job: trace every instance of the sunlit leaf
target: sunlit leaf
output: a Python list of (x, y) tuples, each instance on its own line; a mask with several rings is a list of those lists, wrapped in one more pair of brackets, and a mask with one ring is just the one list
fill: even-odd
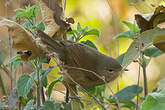
[(148, 95), (144, 101), (143, 102), (140, 110), (165, 110), (165, 90), (164, 88), (161, 92), (157, 93), (156, 92), (149, 94)]
[(120, 33), (113, 38), (114, 39), (125, 38), (134, 39), (135, 38), (135, 34), (131, 31), (126, 31), (121, 33)]
[(98, 29), (92, 29), (88, 31), (84, 34), (87, 35), (96, 35), (98, 38), (100, 35), (100, 33)]
[(158, 91), (163, 90), (161, 89), (165, 88), (165, 78), (164, 78), (158, 81), (158, 88), (157, 86)]
[(131, 1), (130, 4), (134, 6), (138, 11), (144, 14), (148, 13), (152, 13), (155, 9), (163, 0), (129, 0)]
[(50, 98), (53, 88), (56, 83), (61, 81), (62, 80), (62, 76), (59, 77), (55, 80), (52, 82), (51, 83), (48, 88), (48, 97)]
[(40, 9), (40, 5), (38, 4), (34, 5), (32, 7), (33, 13), (33, 17), (34, 15), (35, 19)]
[(14, 11), (18, 12), (24, 12), (26, 10), (24, 9), (19, 8)]
[(138, 26), (137, 26), (135, 22), (134, 23), (134, 24), (131, 23), (127, 21), (122, 21), (122, 23), (126, 25), (132, 32), (139, 32), (140, 30)]
[(21, 57), (22, 56), (18, 54), (12, 58), (8, 61), (8, 63), (12, 63), (18, 61), (22, 61)]
[(139, 46), (141, 50), (144, 50), (148, 47), (152, 45), (153, 37), (155, 34), (161, 33), (165, 33), (165, 29), (155, 28), (156, 29), (152, 29), (144, 32), (137, 37), (132, 43), (129, 47), (126, 53), (125, 52), (125, 57), (124, 55), (122, 66), (124, 67), (128, 65), (134, 60), (139, 57), (140, 53)]
[(77, 31), (81, 32), (82, 30), (82, 28), (79, 21), (77, 24)]
[(154, 46), (155, 46), (161, 50), (161, 51), (165, 52), (165, 32), (160, 32), (162, 33), (156, 33), (153, 38), (153, 42)]
[(121, 64), (122, 64), (124, 56), (125, 56), (125, 53), (121, 54), (121, 55), (117, 57), (117, 61)]

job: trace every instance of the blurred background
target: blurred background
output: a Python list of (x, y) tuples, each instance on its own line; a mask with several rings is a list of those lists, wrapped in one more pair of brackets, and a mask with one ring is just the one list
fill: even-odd
[[(74, 0), (66, 0), (66, 4), (65, 17), (73, 17), (76, 23), (71, 26), (74, 28), (76, 28), (77, 21), (78, 23), (79, 21), (82, 27), (89, 26), (89, 28), (96, 28), (100, 30), (100, 37), (92, 36), (85, 37), (83, 40), (89, 39), (89, 40), (93, 41), (99, 50), (101, 52), (112, 57), (117, 58), (120, 54), (125, 53), (130, 44), (131, 44), (132, 40), (124, 38), (117, 40), (113, 40), (113, 37), (120, 33), (129, 30), (121, 21), (125, 21), (134, 22), (134, 15), (140, 13), (146, 13), (151, 12), (155, 9), (148, 8), (148, 4), (143, 3), (139, 5), (138, 3), (144, 0), (134, 0), (130, 1), (126, 0)], [(152, 92), (153, 88), (157, 87), (159, 80), (164, 78), (165, 74), (165, 70), (164, 66), (165, 62), (165, 55), (162, 55), (156, 58), (153, 58), (147, 67), (147, 72), (149, 91)], [(128, 85), (137, 84), (139, 65), (136, 63), (132, 63), (126, 68), (130, 71), (125, 72), (116, 80), (110, 84), (114, 91), (117, 91), (117, 88), (121, 89)], [(31, 0), (0, 0), (0, 17), (8, 17), (12, 19), (14, 14), (15, 14), (14, 10), (20, 7), (23, 8)], [(5, 55), (5, 63), (6, 65), (9, 59), (8, 40), (8, 33), (5, 28), (0, 30), (0, 51), (3, 51)], [(0, 72), (3, 81), (8, 91), (10, 88), (10, 84), (9, 77), (0, 70)], [(31, 73), (31, 66), (27, 64), (24, 64), (24, 73)], [(142, 74), (141, 75), (140, 85), (143, 85)], [(17, 76), (22, 75), (21, 69), (19, 70)], [(107, 97), (110, 93), (110, 90), (106, 89)], [(149, 0), (157, 3), (160, 0)], [(139, 1), (132, 6), (133, 1)], [(13, 57), (15, 54), (15, 50), (13, 50), (12, 55)], [(60, 89), (64, 86), (60, 86), (55, 89)], [(0, 90), (0, 97), (2, 96), (2, 92)], [(59, 101), (63, 101), (63, 98), (60, 98)], [(6, 5), (9, 5), (7, 10)], [(116, 83), (116, 82), (118, 82), (118, 87)], [(54, 74), (53, 72), (49, 74)]]

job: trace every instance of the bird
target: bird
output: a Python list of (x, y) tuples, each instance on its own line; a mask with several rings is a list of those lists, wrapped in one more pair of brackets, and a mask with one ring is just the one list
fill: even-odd
[(80, 86), (88, 88), (97, 86), (102, 85), (109, 82), (114, 80), (118, 77), (120, 72), (122, 69), (122, 67), (119, 62), (115, 59), (109, 56), (105, 55), (94, 49), (84, 44), (67, 40), (59, 41), (55, 40), (50, 37), (45, 33), (39, 29), (37, 29), (37, 36), (40, 38), (38, 39), (41, 44), (38, 45), (44, 45), (44, 47), (43, 51), (44, 51), (46, 47), (46, 50), (51, 53), (52, 52), (58, 53), (57, 54), (59, 58), (63, 63), (63, 66), (64, 68), (67, 72), (67, 74), (64, 74), (63, 77), (64, 82), (71, 85), (75, 85), (79, 84)]

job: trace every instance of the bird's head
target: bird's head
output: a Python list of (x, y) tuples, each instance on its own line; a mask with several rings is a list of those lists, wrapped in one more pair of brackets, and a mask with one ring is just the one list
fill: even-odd
[(105, 79), (107, 82), (111, 81), (115, 79), (119, 76), (119, 74), (122, 69), (122, 67), (119, 62), (115, 59), (111, 57), (104, 55), (103, 54), (102, 58), (99, 58), (98, 64), (97, 71), (100, 75), (105, 77)]

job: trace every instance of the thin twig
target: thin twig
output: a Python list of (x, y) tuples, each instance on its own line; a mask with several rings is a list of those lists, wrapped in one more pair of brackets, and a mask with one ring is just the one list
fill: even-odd
[[(13, 88), (13, 83), (12, 70), (12, 64), (13, 66), (12, 62), (9, 66), (10, 66), (10, 87), (11, 85), (10, 89), (12, 92)], [(8, 35), (8, 40), (9, 44), (8, 42), (9, 46), (9, 58), (11, 59), (12, 58), (12, 54), (11, 41), (11, 37), (9, 33)], [(7, 19), (11, 19), (9, 17), (8, 9), (9, 1), (7, 1), (5, 5), (6, 9)]]
[(65, 13), (66, 5), (66, 0), (64, 0), (64, 11)]
[[(88, 95), (93, 98), (98, 105), (100, 105), (100, 107), (101, 107), (105, 110), (107, 109), (97, 100), (97, 98), (90, 94), (80, 85), (75, 81), (73, 79), (66, 71), (65, 73), (65, 69), (64, 71), (62, 67), (57, 60), (56, 55), (55, 58), (56, 62), (60, 69), (60, 70), (64, 72), (64, 74), (68, 76), (68, 78), (72, 81), (78, 86)], [(96, 75), (99, 77), (101, 76)], [(77, 95), (76, 92), (75, 95)], [(95, 74), (94, 71), (93, 73)], [(82, 69), (81, 67), (80, 69)], [(84, 68), (83, 70), (85, 70)], [(74, 67), (73, 66), (73, 68), (74, 68)], [(90, 70), (89, 69), (89, 71), (90, 71)], [(91, 72), (92, 72), (92, 71), (91, 70)], [(102, 79), (102, 78), (101, 77), (101, 79)]]
[[(118, 34), (119, 31), (116, 20), (115, 19), (113, 11), (111, 7), (111, 5), (109, 1), (110, 0), (107, 0), (108, 6), (109, 4), (109, 8), (110, 10), (112, 15), (112, 19), (113, 25), (115, 29), (115, 34)], [(117, 58), (119, 55), (119, 40), (117, 38), (117, 53), (116, 51), (117, 54)], [(117, 91), (119, 91), (119, 86), (118, 79), (116, 85), (117, 83)]]
[(144, 96), (146, 97), (148, 93), (148, 86), (147, 81), (146, 68), (145, 66), (142, 67), (143, 71), (143, 75), (144, 85)]
[[(137, 99), (136, 110), (138, 110), (139, 106), (138, 108), (139, 97), (138, 90), (138, 86), (136, 91), (137, 95)], [(140, 63), (139, 65), (138, 78), (137, 84), (139, 87), (140, 79)]]
[(46, 103), (45, 102), (45, 98), (44, 89), (45, 88), (41, 87), (41, 92), (42, 104)]

